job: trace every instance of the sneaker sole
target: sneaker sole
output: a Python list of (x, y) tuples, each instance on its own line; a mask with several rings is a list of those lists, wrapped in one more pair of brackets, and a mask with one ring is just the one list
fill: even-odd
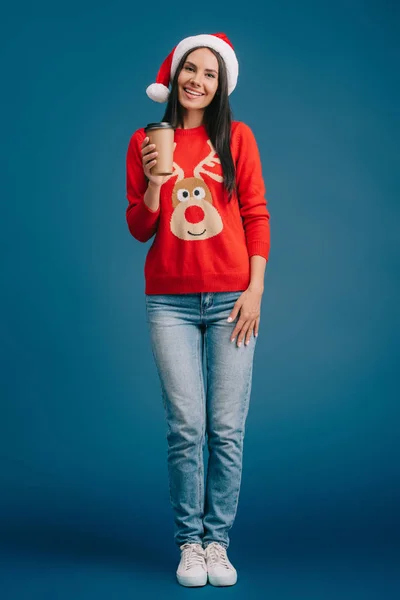
[(187, 587), (198, 587), (205, 586), (207, 583), (207, 573), (205, 573), (201, 576), (191, 577), (180, 576), (177, 572), (176, 576), (178, 581), (180, 585)]
[(230, 586), (235, 585), (237, 582), (237, 573), (233, 573), (229, 578), (221, 578), (214, 576), (210, 576), (210, 573), (208, 576), (208, 580), (211, 585), (219, 587)]

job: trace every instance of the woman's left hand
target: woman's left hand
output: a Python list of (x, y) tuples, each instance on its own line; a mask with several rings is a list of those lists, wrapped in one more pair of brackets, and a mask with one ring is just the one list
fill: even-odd
[(241, 295), (236, 302), (232, 311), (228, 319), (228, 322), (235, 320), (240, 310), (240, 317), (231, 336), (231, 342), (233, 342), (238, 335), (237, 346), (240, 347), (244, 338), (245, 338), (245, 345), (249, 344), (252, 334), (257, 337), (259, 329), (261, 302), (263, 291), (264, 290), (250, 285)]

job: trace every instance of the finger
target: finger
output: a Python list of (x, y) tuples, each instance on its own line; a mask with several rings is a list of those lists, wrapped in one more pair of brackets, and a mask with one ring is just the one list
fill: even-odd
[(231, 322), (235, 320), (239, 312), (242, 303), (239, 298), (239, 300), (237, 300), (227, 320), (227, 322)]
[(250, 325), (250, 321), (246, 321), (238, 335), (237, 344), (238, 347), (241, 347), (243, 340), (244, 339)]
[(141, 146), (141, 151), (142, 155), (148, 152), (148, 151), (152, 149), (151, 147), (153, 146), (150, 142), (149, 138), (145, 138)]
[(235, 339), (241, 330), (245, 322), (246, 322), (245, 319), (240, 318), (235, 327), (231, 335), (231, 342), (234, 342), (235, 340)]
[(157, 157), (158, 153), (157, 152), (153, 152), (150, 154), (148, 154), (143, 157), (143, 163), (145, 166), (149, 162), (153, 160)]
[(146, 169), (150, 169), (153, 165), (155, 165), (157, 161), (155, 160), (151, 160), (153, 161), (150, 161), (145, 165)]
[(151, 175), (152, 176), (151, 170), (154, 168), (157, 163), (157, 161), (155, 160), (148, 162), (147, 164), (144, 168), (144, 172), (147, 176), (149, 179)]
[(155, 148), (156, 148), (155, 144), (149, 144), (143, 148), (141, 152), (142, 152), (142, 156), (146, 156), (148, 154), (152, 152), (154, 152)]
[(242, 309), (240, 315), (240, 316), (235, 328), (231, 337), (233, 342), (233, 339), (243, 327), (244, 323), (250, 323), (250, 322), (255, 319), (250, 318), (250, 314), (245, 313)]
[(254, 332), (254, 336), (257, 337), (259, 332), (260, 317), (258, 317), (255, 322)]
[(248, 343), (249, 345), (254, 329), (256, 320), (252, 321), (248, 329), (246, 334), (245, 345), (248, 346)]

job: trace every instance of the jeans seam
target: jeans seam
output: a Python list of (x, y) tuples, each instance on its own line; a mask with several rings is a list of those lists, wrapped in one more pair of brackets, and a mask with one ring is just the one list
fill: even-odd
[(202, 421), (202, 428), (200, 441), (198, 458), (199, 464), (199, 509), (200, 515), (203, 515), (203, 507), (204, 485), (203, 479), (204, 477), (204, 470), (202, 450), (203, 448), (203, 441), (205, 433), (205, 416), (204, 414), (205, 410), (204, 383), (203, 379), (202, 360), (201, 346), (202, 344), (202, 336), (200, 331), (198, 347), (198, 356), (199, 376), (201, 384), (201, 391), (200, 395), (201, 399)]
[[(243, 461), (244, 440), (245, 434), (245, 423), (249, 408), (252, 379), (253, 362), (252, 360), (248, 373), (248, 379), (246, 392), (245, 397), (245, 401), (242, 412), (241, 417), (242, 420), (241, 425), (241, 434), (240, 438), (241, 454), (241, 460)], [(237, 488), (235, 492), (234, 499), (235, 510), (232, 516), (232, 521), (234, 522), (237, 513), (238, 503), (238, 499), (241, 487), (242, 479), (243, 466), (241, 464), (240, 475), (238, 480), (238, 484)], [(228, 532), (230, 528), (226, 531)]]
[(166, 393), (162, 381), (161, 382), (161, 392), (162, 400), (164, 407), (166, 422), (167, 428), (166, 426), (167, 448), (167, 471), (168, 487), (170, 502), (172, 506), (173, 501), (171, 483), (168, 471), (169, 469), (169, 450), (168, 437), (170, 432), (170, 428), (169, 424), (167, 404)]

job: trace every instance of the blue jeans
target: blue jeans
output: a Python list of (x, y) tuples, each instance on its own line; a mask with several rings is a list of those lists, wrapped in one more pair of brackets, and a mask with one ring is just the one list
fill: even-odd
[[(200, 543), (205, 547), (214, 540), (227, 548), (229, 544), (229, 532), (235, 519), (241, 482), (243, 443), (251, 390), (253, 360), (256, 338), (252, 337), (249, 345), (239, 347), (229, 340), (238, 319), (228, 324), (227, 319), (242, 291), (163, 295), (146, 295), (146, 309), (152, 349), (161, 384), (162, 395), (167, 423), (168, 465), (169, 490), (175, 525), (175, 541), (179, 546), (185, 542)], [(203, 452), (206, 432), (209, 455), (206, 481), (204, 486)], [(203, 351), (206, 359), (206, 382), (203, 375)]]

